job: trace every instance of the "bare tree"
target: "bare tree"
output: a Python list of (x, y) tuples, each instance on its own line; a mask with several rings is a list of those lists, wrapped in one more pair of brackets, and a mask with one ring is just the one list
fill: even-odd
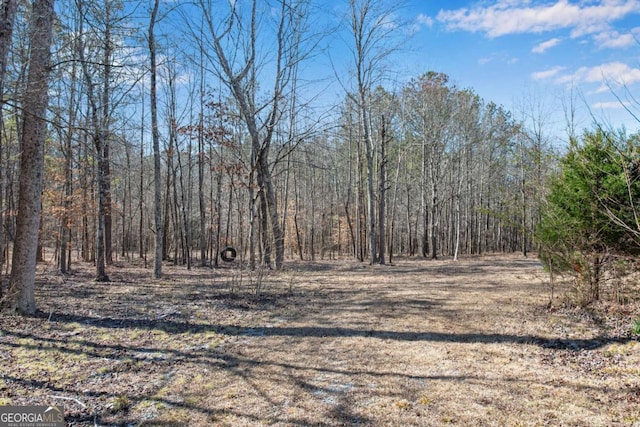
[(371, 264), (378, 262), (377, 249), (376, 211), (375, 206), (376, 194), (374, 184), (375, 166), (374, 162), (375, 150), (372, 133), (370, 111), (371, 93), (384, 71), (384, 63), (394, 51), (396, 47), (389, 44), (397, 27), (394, 21), (394, 12), (398, 6), (385, 4), (383, 0), (349, 0), (350, 28), (354, 43), (352, 49), (353, 63), (356, 80), (355, 94), (350, 95), (358, 109), (360, 127), (365, 150), (367, 185), (367, 211), (369, 239), (370, 259)]
[(13, 253), (11, 274), (8, 293), (2, 307), (7, 311), (31, 314), (36, 311), (35, 292), (35, 276), (41, 208), (41, 193), (44, 165), (44, 146), (46, 134), (46, 116), (48, 101), (48, 85), (50, 69), (50, 50), (54, 17), (54, 0), (35, 0), (31, 14), (29, 70), (27, 85), (23, 103), (24, 109), (20, 170), (18, 218), (17, 216), (16, 235)]
[(410, 83), (405, 90), (405, 98), (410, 104), (410, 112), (407, 116), (410, 134), (414, 137), (422, 149), (421, 180), (422, 184), (421, 199), (424, 229), (423, 240), (423, 256), (436, 259), (438, 251), (438, 238), (440, 218), (441, 188), (444, 179), (445, 163), (448, 159), (445, 155), (448, 145), (452, 139), (452, 120), (454, 113), (453, 88), (449, 86), (447, 74), (428, 72)]
[(467, 180), (467, 176), (471, 173), (468, 166), (462, 163), (469, 159), (471, 150), (473, 146), (477, 146), (481, 143), (479, 133), (480, 126), (479, 125), (481, 106), (481, 102), (478, 96), (469, 91), (463, 91), (456, 94), (458, 105), (456, 116), (457, 125), (454, 127), (460, 132), (454, 140), (454, 145), (452, 153), (455, 157), (454, 161), (456, 169), (451, 183), (454, 200), (453, 214), (454, 240), (453, 256), (456, 261), (458, 258), (461, 244), (462, 212), (462, 195), (464, 184)]
[[(262, 35), (257, 0), (252, 0), (245, 10), (240, 2), (228, 2), (226, 14), (221, 14), (219, 4), (214, 9), (211, 1), (200, 0), (198, 3), (204, 17), (210, 52), (209, 61), (234, 98), (251, 141), (252, 156), (251, 171), (255, 170), (261, 217), (263, 226), (262, 235), (263, 248), (271, 248), (271, 235), (275, 248), (275, 265), (277, 269), (282, 268), (284, 257), (284, 231), (281, 226), (275, 190), (270, 165), (270, 151), (277, 125), (282, 118), (286, 93), (290, 86), (297, 70), (297, 64), (301, 59), (297, 46), (300, 42), (300, 34), (306, 30), (307, 0), (279, 0), (277, 8), (269, 9), (269, 13), (265, 15), (274, 17), (275, 34), (266, 35), (275, 43), (272, 60), (274, 68), (271, 81), (272, 85), (263, 104), (258, 103), (259, 90), (258, 77), (262, 71), (259, 47)], [(199, 43), (205, 43), (204, 38), (198, 35)], [(266, 82), (266, 75), (262, 75), (261, 82)]]
[[(541, 218), (540, 204), (545, 195), (544, 188), (550, 165), (548, 154), (550, 150), (551, 140), (548, 129), (552, 124), (553, 112), (546, 104), (544, 98), (539, 94), (532, 92), (521, 101), (520, 110), (522, 125), (520, 147), (522, 206), (522, 216), (523, 240), (527, 240), (526, 236), (534, 231)], [(572, 138), (575, 134), (575, 105), (574, 94), (570, 93), (569, 105), (565, 109), (565, 115), (568, 137)], [(522, 247), (525, 255), (526, 255), (526, 247)], [(529, 213), (525, 212), (528, 207)]]
[[(87, 86), (87, 96), (90, 107), (90, 111), (92, 131), (92, 139), (96, 150), (98, 193), (98, 206), (96, 232), (96, 244), (95, 248), (96, 258), (96, 281), (109, 281), (106, 271), (105, 242), (105, 223), (107, 208), (107, 194), (108, 188), (106, 182), (108, 178), (108, 151), (107, 144), (108, 132), (106, 127), (105, 116), (108, 122), (108, 114), (104, 112), (109, 110), (108, 103), (103, 102), (108, 98), (108, 93), (99, 100), (95, 92), (96, 84), (92, 73), (89, 67), (90, 62), (86, 56), (87, 45), (83, 28), (83, 24), (86, 18), (86, 12), (82, 7), (82, 3), (79, 3), (81, 19), (80, 34), (81, 40), (78, 52)], [(108, 92), (107, 85), (109, 67), (107, 64), (110, 60), (111, 45), (109, 24), (104, 36), (104, 46), (105, 84), (105, 92)], [(108, 17), (105, 22), (110, 23)], [(107, 6), (107, 15), (110, 13)]]

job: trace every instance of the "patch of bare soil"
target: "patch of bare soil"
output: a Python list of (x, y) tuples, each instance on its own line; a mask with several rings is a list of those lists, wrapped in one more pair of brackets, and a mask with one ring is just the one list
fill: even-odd
[(549, 289), (538, 261), (514, 256), (494, 256), (451, 261), (400, 260), (396, 265), (372, 267), (348, 261), (289, 264), (287, 271), (249, 274), (230, 268), (215, 270), (168, 267), (164, 279), (150, 279), (151, 271), (124, 265), (110, 273), (113, 283), (93, 283), (88, 265), (68, 277), (42, 271), (37, 297), (42, 311), (34, 318), (0, 317), (0, 404), (55, 404), (63, 407), (69, 425), (218, 426), (411, 426), (467, 425), (482, 426), (523, 425), (640, 426), (640, 344), (630, 331), (632, 319), (640, 317), (640, 306), (605, 307), (589, 312), (548, 307)]

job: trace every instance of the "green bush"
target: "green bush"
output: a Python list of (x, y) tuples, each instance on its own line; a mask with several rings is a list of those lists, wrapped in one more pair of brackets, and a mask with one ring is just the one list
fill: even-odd
[(639, 136), (628, 137), (598, 130), (594, 132), (585, 132), (581, 140), (572, 140), (567, 153), (560, 161), (561, 171), (551, 179), (547, 198), (536, 233), (540, 257), (547, 268), (559, 272), (573, 272), (576, 277), (576, 289), (580, 292), (581, 306), (600, 298), (600, 285), (607, 262), (613, 256), (640, 255), (640, 225), (638, 221), (640, 205), (640, 173), (636, 165), (640, 152)]

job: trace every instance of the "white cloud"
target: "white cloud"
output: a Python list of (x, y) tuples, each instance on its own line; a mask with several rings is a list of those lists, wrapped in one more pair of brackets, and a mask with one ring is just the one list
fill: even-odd
[(398, 26), (397, 20), (396, 22), (397, 16), (393, 13), (390, 13), (379, 16), (377, 20), (377, 24), (381, 25), (385, 30), (392, 30), (396, 29)]
[(542, 80), (550, 78), (555, 76), (565, 69), (566, 68), (561, 66), (557, 66), (548, 70), (536, 72), (532, 73), (532, 78), (535, 80)]
[(558, 77), (555, 83), (563, 84), (586, 83), (595, 83), (600, 85), (596, 92), (600, 93), (609, 91), (611, 86), (628, 86), (640, 82), (640, 68), (633, 68), (621, 62), (611, 62), (593, 67), (582, 67), (575, 71), (574, 73)]
[(595, 103), (590, 107), (595, 110), (597, 109), (599, 110), (612, 109), (620, 109), (627, 108), (631, 106), (631, 104), (627, 102), (611, 101), (607, 102), (599, 102)]
[(559, 44), (561, 40), (558, 38), (552, 38), (552, 39), (542, 42), (535, 46), (532, 50), (533, 53), (543, 53), (547, 50)]
[(418, 15), (416, 19), (417, 23), (423, 25), (427, 27), (432, 27), (434, 22), (433, 18), (430, 17), (421, 13), (421, 14)]
[(571, 29), (572, 38), (586, 34), (590, 34), (608, 29), (611, 23), (628, 15), (640, 12), (640, 0), (605, 0), (596, 3), (583, 1), (573, 2), (566, 0), (558, 0), (541, 4), (537, 2), (533, 5), (527, 0), (499, 0), (492, 5), (486, 7), (478, 6), (471, 8), (464, 8), (453, 10), (441, 10), (436, 18), (450, 30), (460, 30), (485, 33), (488, 37), (497, 37), (510, 34), (527, 33), (540, 33), (560, 29)]
[(430, 28), (433, 26), (434, 22), (433, 18), (421, 13), (415, 19), (408, 27), (407, 33), (414, 34), (420, 31), (424, 27)]
[(605, 31), (594, 36), (594, 39), (598, 47), (603, 48), (626, 48), (637, 44), (640, 37), (640, 27), (636, 27), (630, 32), (622, 34), (615, 30)]
[(484, 65), (488, 64), (492, 62), (496, 62), (501, 64), (505, 64), (511, 65), (515, 64), (519, 61), (518, 58), (512, 57), (505, 52), (495, 52), (491, 54), (491, 55), (479, 58), (477, 61), (479, 65)]

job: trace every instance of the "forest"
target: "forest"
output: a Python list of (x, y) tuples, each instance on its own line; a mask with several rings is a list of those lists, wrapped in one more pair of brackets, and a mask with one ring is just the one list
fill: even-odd
[[(63, 274), (72, 270), (73, 259), (96, 264), (96, 279), (106, 281), (113, 262), (139, 260), (153, 265), (155, 278), (162, 274), (162, 261), (178, 265), (219, 267), (223, 249), (232, 247), (243, 266), (281, 269), (286, 259), (311, 260), (347, 256), (372, 263), (391, 263), (396, 256), (436, 257), (531, 250), (547, 176), (553, 171), (552, 153), (541, 112), (532, 107), (532, 128), (527, 128), (505, 109), (456, 84), (445, 74), (430, 70), (391, 89), (385, 87), (385, 61), (391, 61), (398, 39), (382, 21), (393, 12), (380, 1), (351, 2), (349, 50), (353, 59), (348, 75), (343, 77), (344, 97), (330, 106), (315, 101), (313, 82), (301, 72), (323, 35), (311, 30), (311, 4), (304, 1), (282, 1), (266, 16), (260, 4), (223, 6), (204, 1), (186, 5), (136, 4), (112, 0), (101, 2), (57, 2), (37, 17), (36, 4), (6, 1), (2, 47), (2, 87), (3, 93), (0, 197), (3, 263), (8, 274), (14, 246), (20, 239), (20, 196), (42, 176), (41, 200), (31, 192), (32, 211), (41, 210), (26, 229), (38, 226), (36, 257), (53, 259)], [(41, 160), (29, 159), (22, 149), (29, 118), (40, 120)], [(36, 106), (47, 109), (29, 116), (30, 91), (46, 91), (30, 80), (35, 60), (51, 64), (41, 72), (49, 87)], [(30, 18), (48, 21), (29, 33)], [(35, 169), (31, 180), (21, 168), (21, 160)], [(43, 38), (43, 56), (36, 58), (36, 38)], [(170, 33), (179, 25), (179, 38)]]
[[(582, 130), (574, 119), (579, 96), (571, 97), (562, 114), (562, 143), (557, 140), (557, 121), (537, 98), (526, 99), (517, 113), (481, 96), (446, 73), (429, 69), (408, 78), (394, 78), (393, 65), (406, 40), (402, 27), (390, 24), (398, 6), (383, 0), (347, 0), (344, 17), (324, 26), (313, 20), (321, 6), (307, 0), (246, 1), (0, 0), (0, 328), (0, 413), (12, 405), (55, 405), (69, 425), (391, 425), (636, 425), (640, 418), (640, 306), (637, 256), (640, 252), (640, 135), (594, 122)], [(318, 58), (328, 58), (330, 84), (342, 90), (333, 97)], [(344, 67), (334, 63), (334, 50), (349, 59)], [(326, 45), (333, 33), (340, 33), (341, 47)]]

